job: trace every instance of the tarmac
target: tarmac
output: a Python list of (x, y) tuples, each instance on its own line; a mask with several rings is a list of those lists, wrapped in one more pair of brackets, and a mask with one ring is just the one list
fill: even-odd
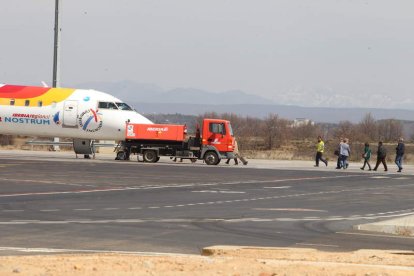
[[(414, 215), (400, 217), (399, 218), (364, 224), (357, 225), (353, 226), (355, 230), (383, 233), (405, 236), (414, 236)], [(276, 160), (254, 159), (249, 159), (247, 167), (261, 169), (276, 169), (280, 170), (287, 169), (291, 170), (322, 171), (330, 171), (335, 170), (335, 162), (330, 163), (327, 167), (323, 163), (318, 167), (314, 167), (314, 161), (308, 160)], [(75, 153), (69, 152), (58, 152), (36, 151), (10, 150), (0, 149), (0, 156), (8, 158), (18, 155), (20, 159), (23, 155), (26, 158), (54, 159), (58, 158), (65, 159), (65, 161), (76, 161)], [(360, 169), (362, 163), (350, 162), (348, 169), (344, 170), (336, 170), (339, 173), (358, 172), (371, 174), (380, 178), (386, 178), (389, 174), (405, 176), (410, 175), (414, 175), (414, 165), (408, 164), (403, 164), (404, 169), (402, 173), (398, 173), (396, 165), (390, 162), (388, 165), (388, 172), (384, 171), (381, 164), (378, 171), (369, 171)], [(108, 161), (119, 162), (114, 160), (114, 153), (98, 153), (92, 162), (99, 162)], [(161, 158), (160, 165), (171, 162), (170, 158)], [(202, 165), (200, 161), (195, 164), (191, 164), (190, 162), (185, 160), (183, 165), (191, 166), (198, 165)], [(218, 166), (230, 166), (222, 163)], [(243, 168), (244, 166), (239, 163), (238, 167)], [(82, 155), (78, 157), (83, 160)]]

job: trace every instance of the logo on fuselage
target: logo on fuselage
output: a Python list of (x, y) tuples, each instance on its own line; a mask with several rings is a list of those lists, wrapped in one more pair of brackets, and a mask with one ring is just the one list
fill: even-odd
[(60, 125), (61, 124), (60, 117), (59, 119), (60, 112), (58, 111), (57, 113), (53, 115), (53, 120), (56, 125)]
[(102, 127), (103, 123), (99, 113), (98, 112), (93, 110), (94, 109), (88, 109), (81, 113), (78, 120), (79, 125), (84, 131), (89, 132), (95, 132), (99, 131)]
[(50, 115), (38, 114), (30, 114), (14, 113), (10, 116), (4, 117), (4, 123), (21, 124), (42, 125), (50, 125)]

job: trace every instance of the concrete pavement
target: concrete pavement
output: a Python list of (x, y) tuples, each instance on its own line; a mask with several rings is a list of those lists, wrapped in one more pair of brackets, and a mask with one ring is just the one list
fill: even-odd
[[(396, 173), (397, 169), (395, 164), (389, 164), (389, 172), (384, 172), (382, 166), (377, 172), (371, 171), (361, 171), (360, 167), (362, 163), (350, 163), (348, 170), (336, 170), (334, 162), (330, 163), (328, 167), (324, 166), (322, 163), (320, 167), (314, 167), (314, 161), (288, 160), (274, 160), (250, 159), (248, 166), (238, 165), (227, 165), (222, 162), (218, 167), (229, 167), (242, 170), (246, 168), (283, 170), (310, 171), (333, 172), (343, 175), (350, 173), (363, 173), (371, 175), (371, 179), (387, 179), (392, 176), (395, 179), (403, 179), (408, 177), (414, 175), (414, 165), (404, 165), (404, 169), (402, 173)], [(23, 151), (19, 150), (0, 150), (0, 157), (8, 159), (17, 159), (40, 160), (44, 161), (57, 160), (68, 162), (97, 163), (123, 163), (128, 166), (133, 166), (135, 161), (114, 161), (114, 154), (97, 154), (95, 160), (76, 159), (74, 153), (70, 152)], [(370, 223), (358, 224), (353, 227), (355, 230), (386, 233), (403, 236), (414, 236), (414, 215), (405, 216), (403, 211), (400, 218), (396, 218)], [(187, 161), (181, 163), (174, 163), (178, 166), (199, 167), (208, 167), (200, 161), (194, 164)], [(169, 158), (162, 158), (157, 165), (162, 166), (174, 164)]]

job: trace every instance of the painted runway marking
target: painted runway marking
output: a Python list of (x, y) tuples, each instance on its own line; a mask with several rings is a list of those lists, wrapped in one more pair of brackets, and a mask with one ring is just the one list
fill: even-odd
[(388, 179), (392, 177), (384, 176), (374, 176), (369, 178), (374, 179)]
[(231, 194), (244, 194), (247, 192), (237, 191), (230, 191), (214, 190), (203, 190), (199, 191), (190, 191), (193, 193), (214, 193)]
[(266, 211), (284, 211), (301, 212), (329, 212), (326, 210), (313, 209), (297, 208), (253, 208), (253, 210)]
[(402, 236), (396, 235), (378, 234), (361, 233), (351, 232), (335, 232), (338, 234), (348, 235), (365, 236), (379, 237), (390, 238), (408, 239), (414, 239), (414, 237), (412, 236)]
[[(85, 190), (67, 191), (34, 192), (30, 193), (1, 194), (0, 198), (9, 197), (21, 197), (25, 196), (48, 195), (73, 194), (97, 193), (108, 192), (128, 191), (135, 190), (144, 190), (165, 189), (180, 188), (195, 187), (199, 187), (235, 185), (253, 184), (274, 183), (301, 181), (310, 180), (308, 181), (317, 180), (335, 179), (342, 178), (361, 177), (365, 177), (365, 175), (359, 175), (347, 175), (333, 176), (311, 177), (296, 178), (265, 180), (259, 180), (261, 181), (254, 180), (240, 181), (226, 182), (204, 183), (197, 183), (177, 184), (163, 185), (157, 186), (153, 185), (137, 187), (132, 187), (106, 188)], [(84, 185), (78, 184), (70, 184), (76, 186), (82, 186)], [(54, 184), (59, 184), (55, 182)]]
[[(83, 253), (104, 253), (127, 254), (138, 255), (153, 256), (188, 256), (188, 254), (170, 253), (151, 252), (135, 251), (125, 251), (103, 250), (96, 250), (74, 249), (67, 249), (45, 248), (32, 248), (12, 247), (0, 247), (0, 251), (12, 251), (23, 252), (30, 253), (28, 252), (49, 253), (68, 253), (72, 252)], [(200, 258), (204, 258), (203, 256), (199, 256)]]
[(296, 245), (312, 246), (321, 247), (336, 247), (336, 248), (340, 246), (336, 245), (322, 244), (303, 243), (296, 243)]
[(25, 179), (20, 179), (4, 178), (0, 178), (0, 181), (15, 182), (28, 182), (33, 183), (48, 184), (59, 185), (76, 186), (84, 186), (81, 184), (77, 184), (61, 182), (52, 181), (44, 180)]
[(118, 224), (125, 223), (129, 224), (138, 223), (195, 223), (193, 222), (202, 223), (220, 222), (223, 223), (235, 223), (258, 222), (289, 222), (312, 221), (339, 221), (368, 220), (374, 220), (384, 218), (393, 218), (406, 216), (414, 214), (414, 210), (413, 212), (396, 214), (381, 215), (377, 214), (374, 216), (369, 217), (365, 216), (354, 216), (356, 215), (345, 217), (329, 217), (325, 218), (321, 217), (288, 218), (260, 218), (256, 217), (240, 218), (200, 218), (188, 219), (184, 218), (176, 219), (172, 218), (164, 219), (138, 219), (134, 218), (126, 219), (103, 219), (99, 220), (83, 219), (74, 219), (57, 221), (47, 220), (22, 220), (0, 221), (0, 225), (16, 225), (39, 224), (96, 224)]
[(262, 187), (265, 189), (287, 189), (292, 187), (290, 186), (279, 186), (275, 187)]

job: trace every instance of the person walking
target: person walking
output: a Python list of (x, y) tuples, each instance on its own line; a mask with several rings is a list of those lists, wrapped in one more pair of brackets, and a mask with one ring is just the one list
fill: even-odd
[[(238, 165), (238, 157), (239, 153), (238, 144), (236, 139), (234, 139), (233, 149), (234, 159), (234, 164), (237, 165)], [(228, 159), (226, 162), (226, 164), (230, 164), (229, 163), (231, 159)]]
[(343, 169), (347, 169), (349, 165), (348, 161), (347, 160), (350, 155), (351, 152), (349, 144), (348, 145), (349, 141), (348, 138), (346, 138), (342, 141), (344, 142), (340, 144), (340, 154), (341, 166)]
[[(242, 165), (247, 165), (248, 163), (248, 161), (242, 156), (240, 154), (237, 141), (238, 140), (234, 139), (233, 151), (234, 155), (234, 159), (235, 165), (238, 165), (238, 158), (244, 164)], [(228, 159), (226, 162), (226, 164), (230, 164), (229, 163), (231, 159)]]
[(343, 142), (343, 138), (341, 137), (339, 141), (341, 142), (338, 144), (338, 148), (334, 151), (334, 153), (337, 157), (337, 165), (336, 169), (341, 169), (341, 157), (340, 152), (341, 146)]
[(316, 151), (317, 149), (315, 160), (316, 162), (315, 167), (319, 167), (319, 161), (322, 161), (326, 166), (328, 165), (328, 161), (327, 160), (323, 158), (324, 146), (324, 141), (323, 141), (321, 136), (318, 136), (318, 143), (316, 145)]
[(362, 167), (359, 169), (364, 170), (367, 164), (370, 172), (372, 170), (369, 161), (371, 157), (371, 150), (367, 141), (365, 144), (364, 150), (364, 154), (363, 152), (362, 156), (364, 160), (364, 163)]
[(382, 141), (381, 140), (378, 144), (377, 155), (377, 159), (375, 168), (372, 170), (376, 171), (380, 163), (382, 163), (385, 171), (388, 171), (386, 161), (386, 150), (384, 146)]
[(399, 138), (397, 147), (396, 148), (396, 155), (395, 162), (398, 167), (399, 170), (396, 172), (401, 172), (403, 168), (402, 165), (403, 158), (405, 149), (404, 141), (402, 137), (400, 138)]

